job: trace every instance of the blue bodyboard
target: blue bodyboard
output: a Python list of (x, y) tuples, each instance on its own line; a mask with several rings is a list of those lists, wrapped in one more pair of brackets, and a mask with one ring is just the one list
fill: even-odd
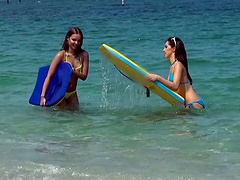
[[(54, 105), (57, 103), (64, 97), (68, 87), (72, 74), (72, 67), (69, 63), (63, 62), (61, 64), (60, 62), (53, 77), (50, 83), (45, 96), (46, 100), (46, 106), (49, 107)], [(35, 87), (31, 96), (29, 100), (29, 103), (35, 105), (40, 105), (41, 97), (42, 90), (44, 82), (47, 76), (50, 66), (49, 64), (48, 66), (44, 66), (39, 68), (38, 75)]]

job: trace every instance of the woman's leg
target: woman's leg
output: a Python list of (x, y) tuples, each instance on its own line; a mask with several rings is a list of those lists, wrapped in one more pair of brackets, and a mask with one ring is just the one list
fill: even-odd
[(79, 102), (78, 97), (76, 92), (74, 93), (66, 100), (68, 105), (71, 106), (75, 107), (79, 107)]
[(56, 104), (59, 106), (57, 107), (64, 108), (68, 106), (68, 105), (66, 101), (67, 100), (63, 98), (60, 103)]

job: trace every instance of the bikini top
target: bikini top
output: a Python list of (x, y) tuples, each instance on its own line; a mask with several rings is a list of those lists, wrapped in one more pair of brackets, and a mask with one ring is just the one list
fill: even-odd
[[(170, 74), (169, 81), (173, 82), (174, 77), (172, 73), (172, 71)], [(180, 83), (181, 84), (191, 84), (191, 82), (189, 81)]]
[[(170, 72), (169, 81), (173, 82), (174, 77), (172, 71)], [(181, 84), (191, 84), (191, 82), (189, 81), (180, 83)], [(178, 60), (175, 60), (172, 64), (171, 66), (174, 66), (176, 61)]]
[[(81, 65), (78, 67), (74, 69), (80, 71), (82, 68), (82, 59), (80, 57), (80, 61)], [(69, 55), (70, 54), (66, 52), (66, 62), (69, 62), (67, 60)]]

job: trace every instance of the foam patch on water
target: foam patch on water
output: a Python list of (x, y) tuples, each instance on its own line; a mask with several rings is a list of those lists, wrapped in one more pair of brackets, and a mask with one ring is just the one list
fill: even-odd
[(116, 172), (109, 170), (110, 171), (95, 169), (91, 170), (90, 168), (81, 169), (75, 168), (76, 169), (64, 167), (66, 168), (56, 166), (49, 164), (39, 164), (31, 162), (23, 163), (21, 166), (19, 162), (15, 162), (6, 166), (0, 165), (0, 174), (1, 178), (6, 179), (24, 180), (27, 179), (35, 180), (39, 179), (46, 180), (76, 180), (74, 179), (83, 180), (152, 180), (150, 179), (163, 180), (202, 180), (205, 178), (196, 178), (180, 176), (181, 177), (164, 177), (152, 175), (140, 175), (135, 172), (131, 173)]

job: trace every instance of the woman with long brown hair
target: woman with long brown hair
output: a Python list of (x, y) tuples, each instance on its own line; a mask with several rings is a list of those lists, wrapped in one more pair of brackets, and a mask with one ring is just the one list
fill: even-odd
[(158, 81), (172, 90), (176, 92), (182, 96), (185, 100), (185, 107), (188, 108), (192, 108), (201, 109), (205, 108), (205, 105), (203, 99), (198, 96), (198, 95), (193, 88), (192, 85), (193, 82), (188, 70), (188, 64), (187, 55), (184, 44), (180, 38), (175, 37), (171, 37), (166, 40), (165, 46), (163, 50), (165, 57), (165, 58), (169, 59), (171, 64), (168, 79), (164, 79), (164, 78), (158, 75), (154, 74), (152, 74), (147, 77), (149, 81)]
[(88, 52), (82, 49), (83, 39), (83, 34), (81, 30), (77, 27), (76, 27), (69, 29), (67, 33), (61, 49), (56, 55), (52, 61), (46, 78), (44, 83), (41, 95), (41, 100), (40, 105), (45, 107), (46, 101), (45, 95), (51, 80), (56, 70), (59, 63), (64, 62), (71, 64), (73, 71), (71, 79), (66, 92), (65, 97), (56, 104), (60, 107), (66, 107), (70, 105), (71, 106), (78, 107), (79, 103), (77, 94), (76, 90), (78, 79), (78, 78), (84, 81), (87, 77), (88, 76), (89, 64), (89, 56)]

